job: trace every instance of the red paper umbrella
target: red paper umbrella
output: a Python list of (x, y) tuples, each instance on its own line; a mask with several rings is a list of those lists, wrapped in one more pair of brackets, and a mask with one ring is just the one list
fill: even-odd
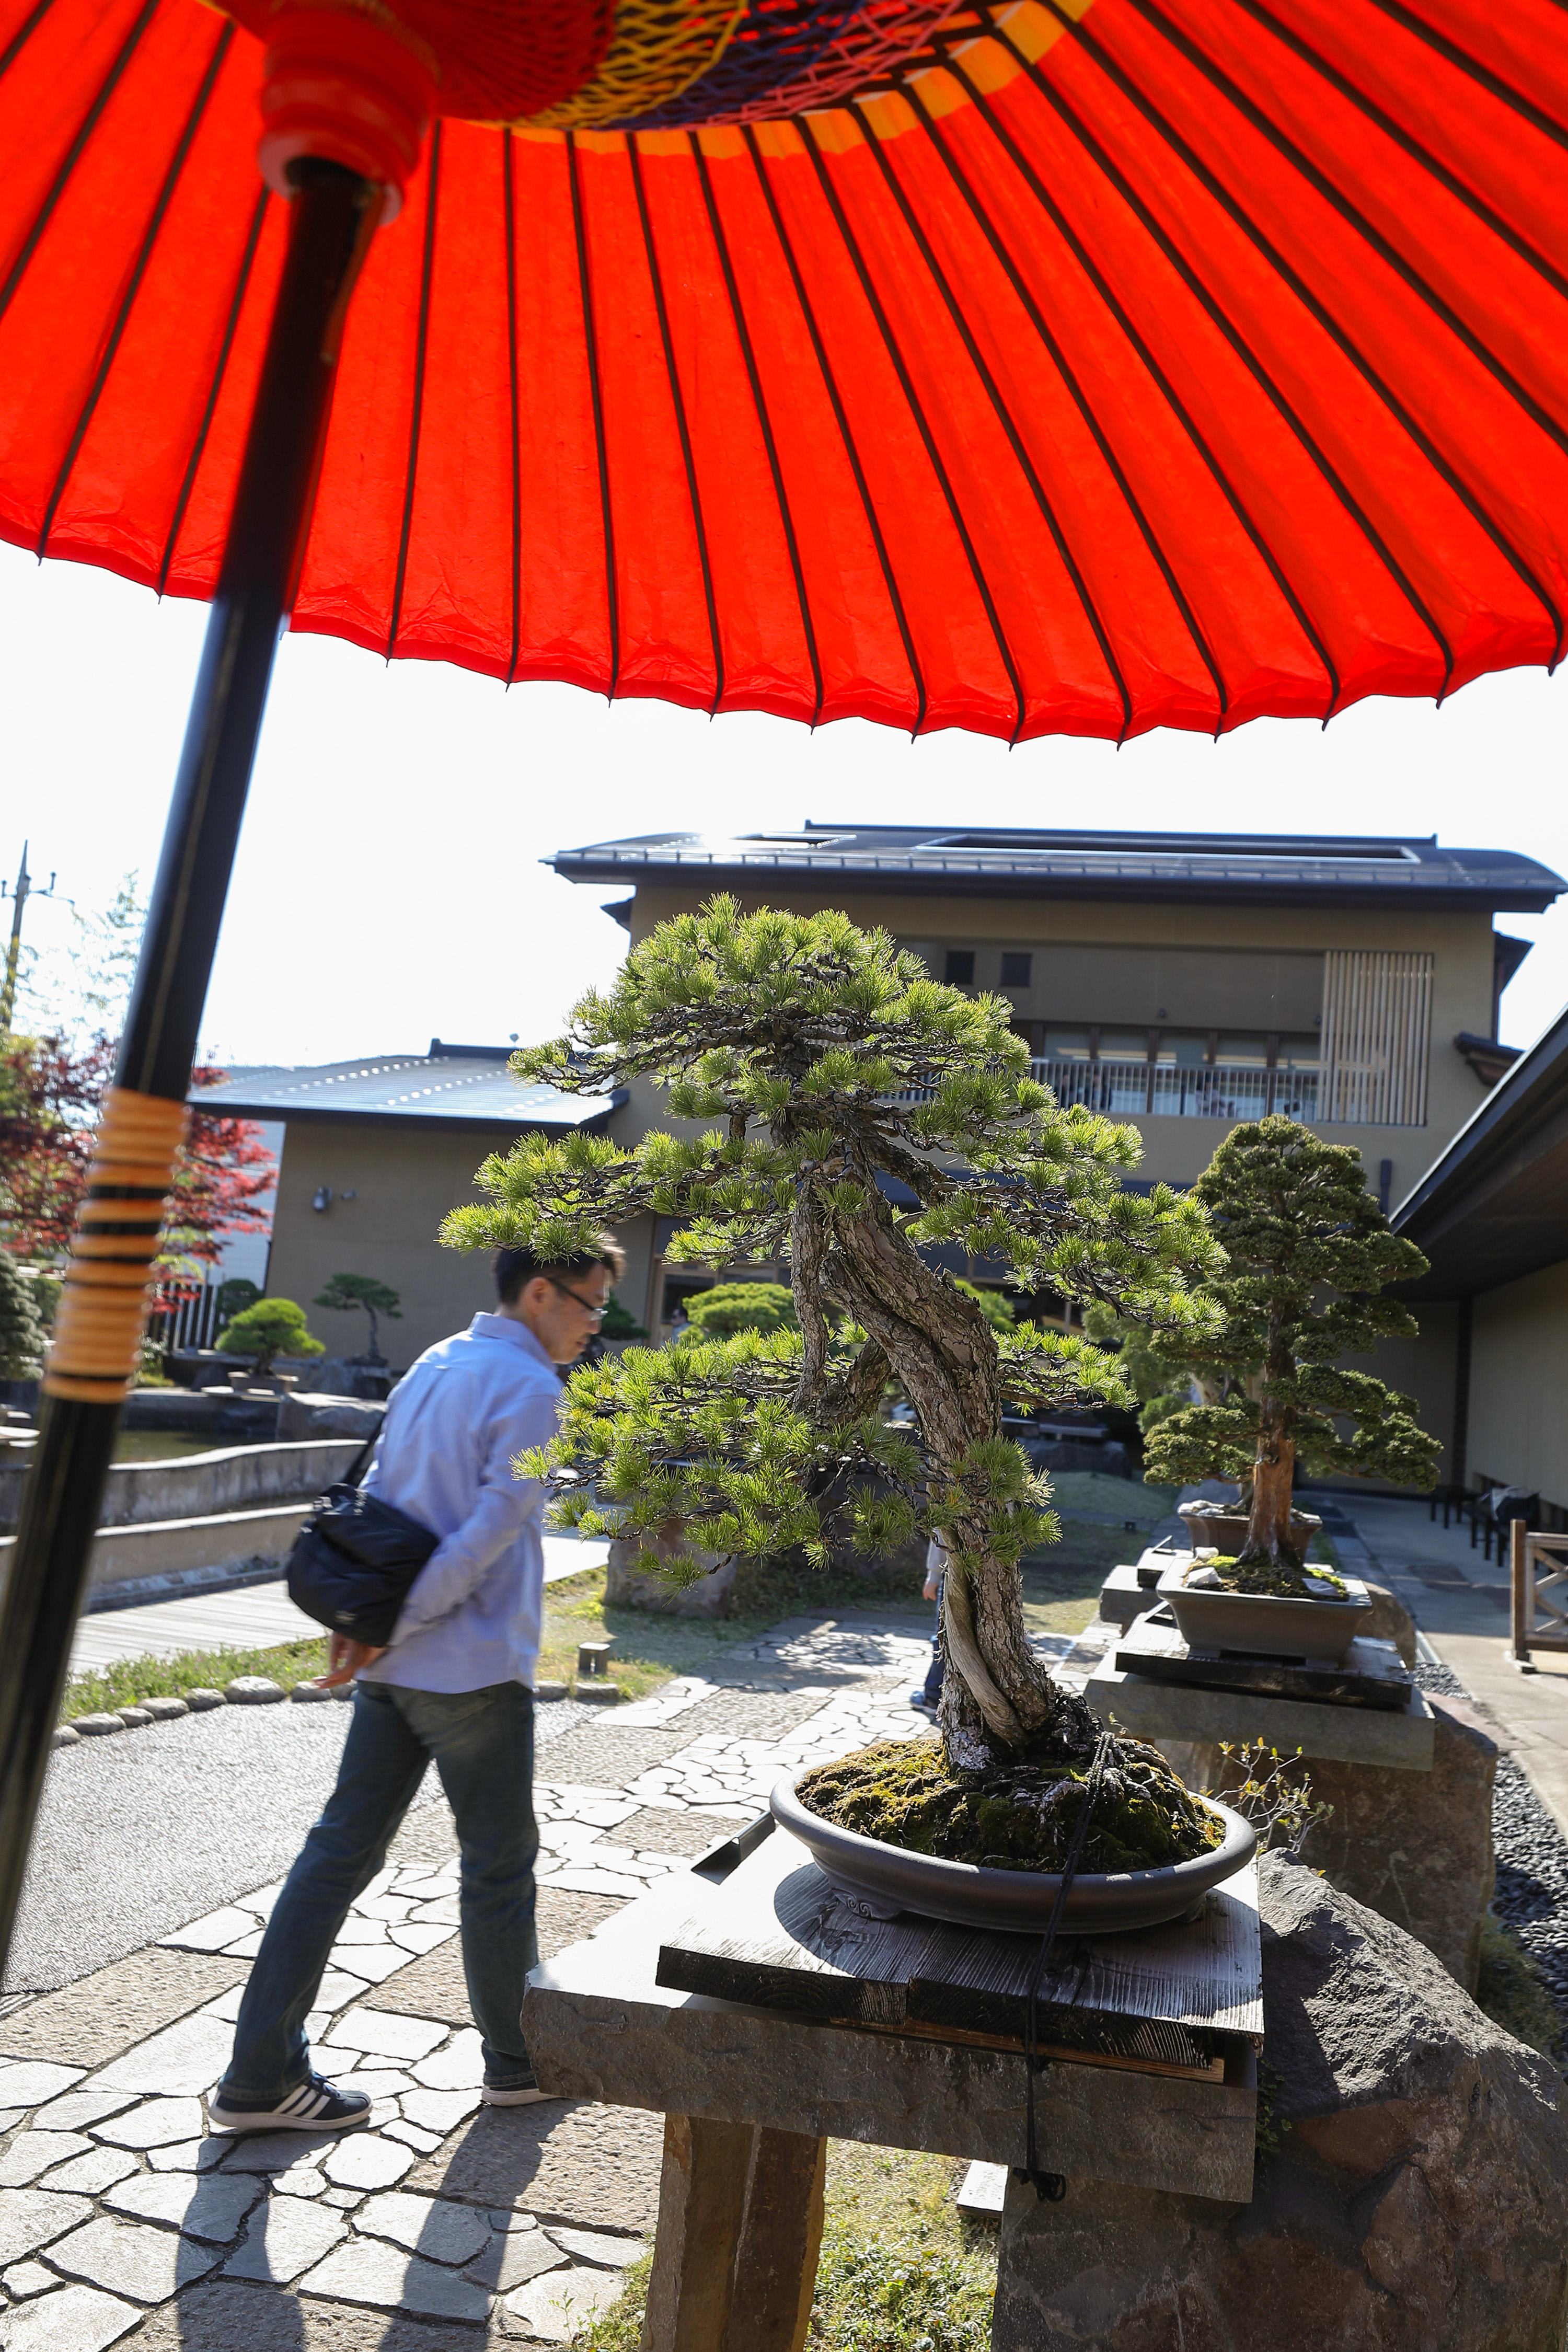
[[(1442, 695), (1487, 669), (1558, 658), (1565, 624), (1568, 26), (1554, 4), (1368, 0), (1094, 0), (1091, 6), (752, 4), (570, 20), (582, 37), (564, 71), (481, 13), (505, 55), (450, 89), (395, 227), (375, 240), (349, 320), (314, 525), (292, 622), (374, 649), (710, 708), (1031, 735), (1227, 728), (1262, 714), (1325, 717), (1367, 693)], [(258, 189), (253, 163), (263, 46), (195, 0), (4, 0), (0, 55), (0, 530), (181, 594), (212, 595), (285, 242), (287, 205)], [(409, 2), (416, 30), (435, 40), (458, 12)], [(478, 110), (532, 118), (510, 132), (450, 118)]]
[(0, 532), (215, 604), (138, 978), (45, 1379), (46, 1408), (0, 1622), (0, 1950), (7, 1936), (143, 1301), (278, 632), (289, 620), (384, 651), (699, 706), (1026, 735), (1225, 728), (1263, 714), (1325, 717), (1369, 692), (1442, 695), (1487, 669), (1559, 659), (1564, 645), (1568, 318), (1568, 15), (1549, 0), (233, 0), (230, 17), (185, 0), (0, 0)]

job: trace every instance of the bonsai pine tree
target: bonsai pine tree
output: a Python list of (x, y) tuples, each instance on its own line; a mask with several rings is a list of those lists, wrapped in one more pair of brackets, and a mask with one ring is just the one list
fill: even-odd
[(741, 1282), (717, 1285), (687, 1299), (686, 1309), (690, 1328), (703, 1337), (725, 1337), (744, 1330), (769, 1332), (797, 1326), (794, 1297), (787, 1286), (767, 1282)]
[(38, 1372), (44, 1340), (44, 1328), (34, 1300), (32, 1281), (22, 1274), (12, 1255), (0, 1248), (0, 1377), (23, 1380)]
[[(643, 1078), (663, 1087), (676, 1119), (714, 1122), (696, 1137), (653, 1130), (632, 1150), (588, 1133), (556, 1141), (530, 1134), (478, 1172), (486, 1202), (452, 1213), (441, 1238), (454, 1247), (527, 1244), (548, 1261), (582, 1249), (602, 1227), (647, 1213), (687, 1219), (668, 1255), (710, 1265), (787, 1261), (798, 1327), (628, 1352), (569, 1378), (559, 1440), (520, 1466), (553, 1481), (567, 1523), (665, 1532), (710, 1553), (756, 1557), (797, 1547), (821, 1567), (839, 1542), (873, 1556), (939, 1532), (949, 1554), (943, 1622), (949, 1668), (940, 1724), (949, 1769), (986, 1775), (1046, 1764), (1032, 1819), (1038, 1832), (1066, 1781), (1049, 1759), (1088, 1761), (1100, 1730), (1087, 1705), (1052, 1681), (1030, 1643), (1022, 1601), (1021, 1558), (1058, 1533), (1044, 1481), (1000, 1431), (1004, 1402), (1027, 1407), (1121, 1395), (1113, 1361), (1076, 1336), (994, 1331), (982, 1308), (921, 1253), (940, 1244), (1006, 1263), (1018, 1279), (1175, 1329), (1202, 1320), (1187, 1281), (1215, 1262), (1201, 1210), (1161, 1186), (1141, 1196), (1121, 1183), (1140, 1153), (1135, 1131), (1055, 1100), (1032, 1080), (1005, 1002), (937, 984), (882, 932), (862, 933), (842, 914), (741, 913), (724, 897), (658, 928), (634, 950), (612, 990), (582, 1000), (566, 1039), (514, 1056), (519, 1076), (586, 1093)], [(1152, 1751), (1122, 1745), (1121, 1789), (1159, 1787), (1146, 1811), (1169, 1846), (1171, 1819), (1185, 1806), (1191, 1852), (1207, 1841), (1188, 1800)], [(880, 1400), (895, 1381), (914, 1411), (913, 1430), (885, 1424)], [(597, 1518), (584, 1496), (590, 1481), (616, 1517)]]
[(353, 1274), (338, 1273), (331, 1276), (322, 1293), (312, 1302), (319, 1307), (338, 1313), (363, 1309), (369, 1320), (369, 1362), (384, 1363), (380, 1349), (378, 1317), (384, 1316), (389, 1319), (401, 1319), (400, 1294), (375, 1278)]
[(256, 1358), (256, 1371), (263, 1377), (271, 1371), (276, 1356), (310, 1357), (324, 1354), (324, 1346), (309, 1332), (304, 1310), (294, 1301), (263, 1297), (239, 1312), (220, 1334), (216, 1343), (218, 1351)]
[(1233, 1130), (1193, 1188), (1229, 1262), (1205, 1285), (1223, 1319), (1201, 1342), (1167, 1332), (1158, 1341), (1161, 1357), (1230, 1373), (1237, 1383), (1223, 1401), (1175, 1411), (1152, 1429), (1146, 1446), (1146, 1475), (1174, 1484), (1217, 1476), (1237, 1479), (1249, 1495), (1247, 1534), (1237, 1565), (1296, 1582), (1305, 1550), (1290, 1526), (1294, 1467), (1384, 1477), (1399, 1485), (1426, 1487), (1434, 1482), (1439, 1444), (1417, 1425), (1415, 1402), (1340, 1360), (1369, 1352), (1382, 1337), (1415, 1335), (1417, 1323), (1405, 1307), (1380, 1295), (1389, 1284), (1420, 1276), (1428, 1263), (1412, 1243), (1395, 1234), (1366, 1187), (1361, 1156), (1353, 1148), (1327, 1144), (1294, 1120), (1276, 1115)]

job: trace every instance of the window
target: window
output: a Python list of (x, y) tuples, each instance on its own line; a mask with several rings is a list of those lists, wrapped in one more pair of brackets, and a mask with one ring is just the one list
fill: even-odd
[(1031, 985), (1032, 954), (1026, 951), (1004, 950), (1001, 957), (1001, 986), (1026, 989)]
[(1326, 953), (1322, 1025), (1323, 1118), (1335, 1124), (1418, 1125), (1426, 1123), (1433, 963), (1430, 952), (1352, 950)]
[(945, 952), (944, 979), (948, 984), (963, 987), (973, 986), (974, 978), (975, 955), (973, 950), (949, 948)]

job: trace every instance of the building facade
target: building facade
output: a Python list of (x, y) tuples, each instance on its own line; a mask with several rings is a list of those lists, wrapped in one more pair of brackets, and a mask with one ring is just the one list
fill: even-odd
[[(1232, 1125), (1279, 1109), (1358, 1150), (1384, 1206), (1398, 1202), (1483, 1098), (1487, 1047), (1496, 1057), (1500, 995), (1530, 946), (1494, 927), (1498, 913), (1542, 911), (1565, 887), (1557, 875), (1514, 852), (1440, 848), (1435, 840), (819, 826), (795, 835), (658, 835), (559, 852), (554, 870), (584, 885), (632, 881), (634, 893), (614, 909), (637, 942), (658, 922), (726, 889), (749, 908), (767, 904), (802, 912), (838, 906), (863, 926), (883, 925), (941, 980), (1008, 998), (1039, 1076), (1065, 1101), (1081, 1101), (1135, 1125), (1145, 1147), (1140, 1181), (1190, 1184)], [(671, 1288), (695, 1277), (665, 1274), (668, 1225), (647, 1220), (624, 1236), (633, 1256), (623, 1295), (651, 1328), (666, 1318)], [(663, 1118), (657, 1091), (635, 1086), (605, 1131), (626, 1141)]]

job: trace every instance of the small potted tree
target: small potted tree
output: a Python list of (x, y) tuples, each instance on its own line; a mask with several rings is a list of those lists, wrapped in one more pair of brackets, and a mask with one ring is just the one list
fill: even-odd
[[(1209, 1517), (1215, 1558), (1197, 1564), (1178, 1561), (1160, 1578), (1184, 1637), (1195, 1648), (1225, 1647), (1340, 1661), (1372, 1612), (1363, 1585), (1307, 1562), (1308, 1539), (1318, 1522), (1292, 1509), (1295, 1468), (1381, 1478), (1423, 1490), (1434, 1482), (1439, 1444), (1417, 1425), (1415, 1402), (1342, 1360), (1369, 1352), (1384, 1336), (1415, 1336), (1418, 1326), (1407, 1308), (1383, 1295), (1389, 1284), (1420, 1276), (1427, 1263), (1413, 1244), (1394, 1234), (1365, 1184), (1362, 1158), (1353, 1148), (1327, 1144), (1296, 1121), (1276, 1115), (1234, 1129), (1194, 1187), (1227, 1259), (1204, 1286), (1219, 1312), (1218, 1327), (1197, 1343), (1179, 1333), (1161, 1337), (1161, 1358), (1230, 1376), (1232, 1385), (1221, 1400), (1168, 1412), (1148, 1433), (1145, 1475), (1163, 1484), (1232, 1478), (1241, 1486), (1245, 1516)], [(1205, 1528), (1193, 1518), (1195, 1560)]]
[[(1009, 1264), (1019, 1279), (1176, 1329), (1203, 1321), (1188, 1283), (1215, 1260), (1200, 1208), (1161, 1187), (1140, 1196), (1121, 1181), (1140, 1153), (1136, 1132), (1055, 1100), (1032, 1080), (1005, 1003), (933, 983), (921, 961), (838, 914), (741, 913), (721, 898), (659, 927), (635, 949), (612, 991), (583, 999), (567, 1039), (516, 1055), (517, 1075), (580, 1093), (650, 1079), (679, 1120), (715, 1122), (697, 1136), (652, 1131), (631, 1151), (597, 1135), (526, 1136), (479, 1171), (484, 1202), (453, 1212), (441, 1237), (458, 1248), (526, 1244), (545, 1259), (570, 1255), (603, 1226), (646, 1213), (685, 1218), (669, 1255), (710, 1266), (787, 1260), (796, 1327), (694, 1338), (582, 1370), (568, 1380), (560, 1439), (520, 1466), (552, 1482), (566, 1522), (647, 1538), (678, 1528), (689, 1551), (668, 1564), (677, 1576), (702, 1573), (693, 1553), (759, 1557), (794, 1548), (822, 1567), (842, 1541), (872, 1557), (938, 1533), (947, 1551), (941, 1739), (887, 1742), (774, 1792), (774, 1807), (837, 1883), (876, 1901), (984, 1924), (1044, 1925), (1097, 1759), (1100, 1788), (1065, 1916), (1072, 1931), (1179, 1915), (1252, 1850), (1247, 1825), (1188, 1793), (1152, 1748), (1107, 1738), (1085, 1702), (1055, 1682), (1030, 1643), (1022, 1604), (1021, 1558), (1058, 1533), (1045, 1482), (1002, 1434), (1003, 1404), (1033, 1408), (1120, 1394), (1113, 1360), (1079, 1338), (1022, 1329), (1003, 1336), (921, 1250), (941, 1244)], [(902, 1389), (916, 1419), (894, 1428), (881, 1412), (889, 1381)]]
[(366, 1356), (353, 1360), (378, 1369), (386, 1367), (387, 1361), (379, 1346), (379, 1318), (401, 1319), (400, 1294), (374, 1277), (341, 1272), (331, 1276), (322, 1293), (314, 1300), (315, 1307), (337, 1313), (363, 1310), (369, 1324), (369, 1345)]
[(240, 1311), (219, 1335), (215, 1345), (219, 1352), (250, 1360), (249, 1378), (264, 1381), (271, 1376), (277, 1356), (312, 1357), (325, 1353), (323, 1345), (309, 1332), (304, 1309), (292, 1300), (262, 1297)]

